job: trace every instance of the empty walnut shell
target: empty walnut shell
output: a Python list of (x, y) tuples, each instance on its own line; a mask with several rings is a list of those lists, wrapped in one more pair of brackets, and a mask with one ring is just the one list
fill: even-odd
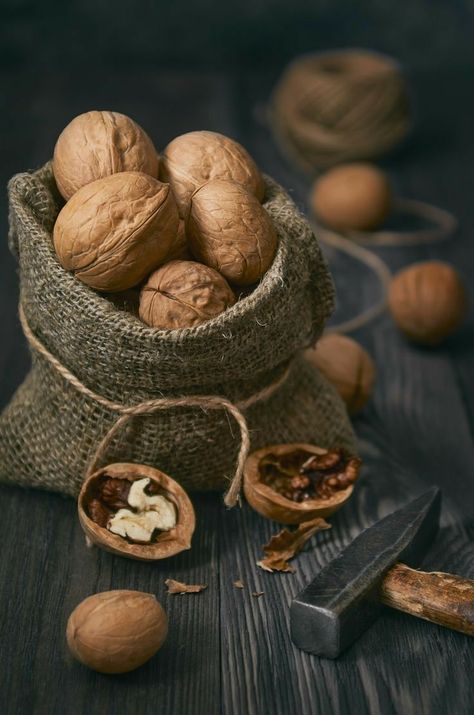
[[(270, 486), (264, 483), (261, 468), (261, 461), (269, 455), (273, 455), (278, 458), (302, 451), (307, 453), (307, 459), (314, 455), (324, 455), (329, 454), (328, 450), (312, 445), (304, 443), (295, 443), (269, 446), (253, 452), (247, 459), (244, 470), (244, 494), (251, 507), (264, 516), (284, 524), (299, 524), (317, 517), (326, 518), (339, 509), (349, 498), (353, 491), (353, 484), (334, 492), (330, 497), (325, 499), (315, 498), (302, 502), (296, 502), (285, 497)], [(360, 463), (355, 457), (350, 460)]]
[(61, 264), (65, 269), (73, 272), (78, 279), (97, 290), (113, 292), (125, 290), (134, 286), (168, 258), (177, 240), (179, 219), (175, 202), (169, 186), (146, 174), (137, 172), (121, 172), (88, 184), (76, 192), (60, 212), (55, 223), (53, 236), (55, 249)]
[[(191, 541), (195, 526), (195, 513), (191, 502), (186, 492), (177, 482), (159, 470), (145, 465), (129, 463), (114, 463), (98, 470), (84, 481), (78, 499), (78, 515), (82, 528), (91, 542), (115, 554), (138, 560), (149, 561), (167, 558), (191, 547)], [(89, 516), (88, 509), (90, 503), (95, 497), (104, 478), (112, 478), (132, 482), (147, 477), (158, 486), (163, 495), (175, 505), (178, 523), (171, 530), (160, 533), (153, 542), (144, 544), (140, 543), (131, 543), (124, 538), (111, 532), (105, 527), (100, 526)]]
[(232, 180), (242, 185), (261, 201), (264, 195), (264, 184), (262, 176), (254, 161), (245, 149), (237, 142), (221, 134), (208, 131), (193, 131), (177, 137), (167, 145), (163, 153), (160, 169), (160, 179), (170, 183), (177, 202), (180, 215), (186, 217), (192, 193), (209, 180), (218, 178)]
[(58, 189), (65, 199), (69, 199), (78, 189), (91, 182), (115, 173), (127, 171), (139, 171), (157, 178), (159, 162), (158, 155), (152, 141), (140, 126), (127, 116), (116, 112), (106, 111), (90, 111), (76, 117), (67, 125), (58, 138), (54, 151), (53, 170)]
[(196, 326), (215, 317), (235, 303), (235, 297), (225, 278), (212, 268), (196, 262), (175, 260), (167, 263), (152, 274), (143, 288), (140, 297), (140, 317), (147, 325), (161, 329), (176, 329)]
[(259, 280), (272, 263), (277, 247), (277, 235), (270, 216), (255, 197), (242, 186), (232, 181), (217, 179), (205, 184), (192, 195), (190, 208), (186, 223), (186, 231), (193, 256), (220, 272), (227, 280), (238, 285), (249, 285)]

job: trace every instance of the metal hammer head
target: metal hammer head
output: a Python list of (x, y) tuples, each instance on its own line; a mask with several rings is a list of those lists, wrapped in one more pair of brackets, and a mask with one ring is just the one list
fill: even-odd
[(365, 530), (337, 557), (320, 571), (319, 575), (292, 601), (290, 613), (291, 634), (294, 644), (309, 652), (331, 658), (336, 657), (356, 639), (377, 617), (382, 607), (377, 598), (377, 591), (388, 569), (399, 561), (415, 568), (419, 565), (438, 530), (441, 496), (438, 489), (432, 488), (404, 507), (394, 512)]

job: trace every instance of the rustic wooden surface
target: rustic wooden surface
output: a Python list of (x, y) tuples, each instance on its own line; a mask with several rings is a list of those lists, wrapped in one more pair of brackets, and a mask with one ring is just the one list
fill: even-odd
[[(377, 360), (378, 378), (374, 399), (355, 423), (366, 467), (352, 500), (332, 520), (333, 528), (315, 536), (309, 550), (298, 557), (296, 574), (271, 575), (256, 568), (260, 547), (278, 527), (246, 508), (226, 512), (218, 496), (195, 496), (198, 526), (192, 550), (167, 562), (150, 565), (125, 560), (85, 546), (72, 501), (55, 495), (0, 486), (2, 537), (0, 565), (0, 705), (2, 713), (173, 714), (278, 714), (375, 713), (466, 713), (474, 711), (474, 640), (388, 609), (375, 625), (335, 663), (300, 652), (291, 643), (288, 631), (288, 606), (293, 596), (362, 529), (434, 483), (443, 489), (442, 530), (423, 567), (474, 578), (474, 335), (471, 315), (462, 332), (441, 349), (429, 351), (410, 346), (399, 336), (387, 315), (357, 335)], [(119, 75), (95, 73), (93, 84), (84, 72), (65, 72), (58, 66), (54, 73), (32, 79), (30, 72), (0, 74), (7, 101), (0, 117), (3, 148), (0, 170), (2, 185), (15, 172), (40, 165), (51, 156), (56, 135), (72, 116), (89, 108), (113, 108), (133, 115), (161, 146), (178, 133), (197, 128), (216, 129), (242, 140), (263, 168), (288, 188), (304, 210), (308, 185), (281, 157), (265, 124), (265, 102), (275, 77), (273, 73), (237, 76), (214, 72), (130, 70)], [(440, 245), (378, 251), (394, 270), (413, 261), (436, 256), (453, 262), (465, 274), (472, 296), (474, 204), (474, 167), (472, 79), (469, 71), (415, 74), (412, 79), (418, 110), (417, 128), (405, 147), (385, 163), (400, 194), (430, 201), (456, 212), (462, 227), (455, 239)], [(135, 588), (156, 593), (169, 614), (170, 635), (160, 654), (139, 671), (122, 677), (100, 676), (73, 662), (65, 647), (64, 629), (70, 611), (87, 595), (112, 588)], [(17, 280), (14, 263), (6, 248), (6, 203), (3, 199), (0, 256), (0, 406), (6, 403), (26, 372), (29, 359), (17, 318)], [(340, 294), (336, 319), (350, 316), (377, 299), (377, 283), (365, 267), (331, 250), (329, 256)], [(164, 580), (168, 577), (210, 585), (201, 595), (165, 596)], [(232, 586), (236, 578), (246, 583), (243, 591)]]

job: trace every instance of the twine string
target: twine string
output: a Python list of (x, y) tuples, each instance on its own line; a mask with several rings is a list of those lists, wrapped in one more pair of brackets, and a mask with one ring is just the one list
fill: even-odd
[(85, 477), (90, 476), (96, 469), (98, 464), (103, 458), (112, 440), (127, 424), (133, 417), (151, 415), (161, 410), (183, 407), (197, 407), (214, 410), (223, 409), (234, 418), (240, 429), (240, 445), (235, 470), (228, 490), (224, 497), (225, 504), (230, 508), (239, 503), (245, 462), (250, 449), (250, 433), (243, 411), (258, 402), (266, 400), (276, 392), (285, 382), (291, 369), (290, 364), (273, 382), (244, 400), (234, 403), (222, 396), (204, 395), (156, 398), (133, 405), (127, 405), (109, 400), (86, 386), (46, 348), (32, 331), (26, 318), (22, 305), (20, 303), (19, 316), (23, 331), (31, 347), (51, 364), (63, 378), (73, 386), (78, 392), (119, 415), (105, 434), (88, 463)]
[(432, 223), (430, 228), (406, 231), (353, 231), (342, 234), (328, 228), (311, 219), (312, 228), (320, 241), (355, 258), (375, 273), (380, 287), (380, 298), (377, 302), (354, 317), (326, 329), (324, 333), (349, 333), (359, 329), (377, 318), (386, 310), (388, 299), (388, 291), (392, 275), (387, 263), (369, 249), (370, 246), (412, 246), (445, 240), (454, 234), (458, 227), (458, 222), (455, 216), (446, 210), (418, 200), (399, 198), (394, 205), (394, 211), (403, 214), (410, 214)]

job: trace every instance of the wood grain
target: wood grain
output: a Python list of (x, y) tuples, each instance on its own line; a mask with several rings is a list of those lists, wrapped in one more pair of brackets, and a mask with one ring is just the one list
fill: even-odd
[[(356, 336), (374, 356), (379, 371), (374, 399), (355, 422), (364, 461), (362, 476), (350, 501), (331, 519), (332, 529), (316, 535), (295, 562), (296, 574), (268, 574), (257, 567), (262, 545), (281, 527), (244, 508), (225, 510), (220, 496), (193, 496), (198, 522), (192, 550), (160, 564), (139, 564), (85, 546), (72, 501), (51, 494), (1, 487), (2, 541), (0, 564), (0, 632), (1, 636), (0, 703), (5, 714), (22, 713), (163, 714), (282, 715), (463, 713), (474, 711), (474, 650), (468, 637), (387, 609), (375, 625), (336, 662), (320, 659), (295, 649), (288, 635), (288, 603), (360, 530), (435, 483), (444, 494), (441, 532), (423, 567), (474, 577), (474, 343), (471, 318), (458, 338), (436, 351), (421, 350), (404, 342), (387, 315)], [(46, 78), (34, 76), (27, 70), (6, 83), (8, 109), (0, 118), (0, 130), (10, 139), (0, 171), (4, 186), (10, 173), (43, 163), (51, 155), (55, 137), (74, 114), (99, 105), (134, 115), (161, 147), (178, 133), (199, 127), (222, 131), (242, 141), (265, 170), (286, 186), (303, 209), (310, 183), (286, 164), (273, 143), (261, 110), (279, 71), (232, 75), (218, 72), (160, 71), (133, 67), (116, 74), (97, 70), (93, 83), (80, 71), (68, 71), (58, 66)], [(418, 133), (387, 165), (400, 192), (456, 210), (464, 229), (454, 241), (434, 247), (377, 250), (393, 269), (435, 255), (454, 262), (469, 278), (474, 268), (472, 237), (474, 210), (470, 188), (474, 183), (473, 102), (467, 102), (472, 76), (456, 72), (417, 73), (413, 79), (421, 115)], [(169, 614), (170, 636), (162, 651), (145, 667), (122, 678), (100, 677), (74, 662), (65, 650), (64, 631), (69, 612), (88, 594), (112, 588), (134, 588), (155, 593)], [(0, 247), (0, 403), (4, 405), (25, 373), (28, 361), (16, 314), (17, 297), (15, 267), (2, 240)], [(328, 251), (339, 294), (336, 320), (350, 316), (375, 300), (378, 288), (370, 273), (351, 259)], [(165, 578), (209, 585), (201, 594), (165, 595)], [(464, 105), (465, 109), (454, 116), (451, 107)], [(6, 236), (6, 211), (3, 203), (3, 232)], [(243, 590), (232, 584), (241, 578)]]
[(401, 611), (468, 635), (474, 636), (474, 581), (454, 575), (441, 572), (424, 572), (411, 568), (399, 562), (389, 570), (381, 585), (379, 598), (384, 604)]

